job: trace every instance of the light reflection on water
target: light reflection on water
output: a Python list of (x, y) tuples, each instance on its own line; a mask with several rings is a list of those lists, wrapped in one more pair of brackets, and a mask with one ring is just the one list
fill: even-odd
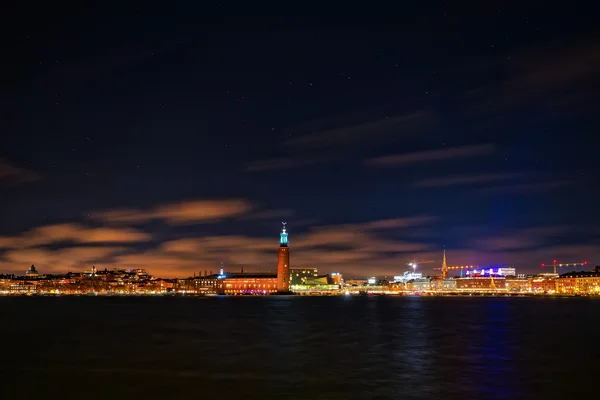
[[(289, 297), (232, 298), (0, 298), (2, 361), (0, 368), (5, 383), (4, 393), (20, 393), (26, 388), (29, 398), (59, 392), (62, 398), (129, 398), (230, 398), (351, 399), (355, 398), (452, 399), (549, 399), (568, 398), (593, 393), (594, 364), (600, 357), (600, 352), (593, 338), (600, 337), (599, 300), (589, 299), (483, 298), (336, 297), (332, 298)], [(573, 345), (585, 347), (585, 351), (574, 351)], [(91, 377), (95, 383), (91, 391), (88, 382)]]

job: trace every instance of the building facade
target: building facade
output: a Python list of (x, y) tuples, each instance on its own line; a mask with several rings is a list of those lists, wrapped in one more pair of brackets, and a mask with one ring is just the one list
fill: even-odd
[(308, 279), (318, 276), (318, 272), (317, 268), (295, 268), (290, 270), (290, 285), (300, 285), (305, 284)]
[(457, 290), (470, 291), (482, 291), (501, 290), (505, 290), (506, 286), (505, 278), (481, 277), (473, 277), (471, 278), (460, 278), (456, 279), (456, 286)]
[(279, 279), (275, 276), (255, 275), (247, 274), (244, 276), (231, 277), (219, 280), (217, 284), (217, 289), (218, 293), (228, 295), (264, 295), (273, 294), (279, 291), (277, 287)]
[(594, 271), (587, 271), (583, 272), (571, 272), (561, 275), (556, 281), (557, 293), (561, 294), (582, 295), (600, 295), (600, 272)]

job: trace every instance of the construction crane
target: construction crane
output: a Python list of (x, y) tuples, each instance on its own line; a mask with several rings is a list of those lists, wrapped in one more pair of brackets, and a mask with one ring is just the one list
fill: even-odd
[(414, 260), (410, 262), (409, 261), (408, 265), (413, 268), (413, 273), (415, 272), (418, 265), (428, 263), (432, 263), (435, 261), (431, 260), (425, 260), (427, 261), (419, 260)]
[(446, 260), (446, 250), (444, 250), (443, 259), (441, 268), (433, 268), (433, 270), (440, 271), (442, 272), (442, 279), (447, 279), (448, 275), (448, 270), (460, 270), (460, 276), (462, 277), (463, 273), (463, 269), (474, 269), (480, 267), (476, 265), (466, 265), (448, 266)]
[(541, 265), (542, 267), (551, 266), (553, 267), (553, 273), (557, 275), (557, 268), (563, 267), (578, 266), (582, 266), (587, 265), (587, 261), (572, 263), (557, 263), (557, 259), (553, 260), (552, 264), (548, 264), (542, 263)]
[[(557, 259), (554, 259), (552, 263), (553, 264), (547, 264), (543, 263), (541, 264), (542, 268), (546, 267), (547, 266), (553, 266), (553, 271), (554, 275), (557, 275), (557, 268), (563, 267), (576, 266), (580, 266), (587, 265), (587, 261), (572, 263), (557, 263)], [(558, 285), (558, 279), (554, 279), (555, 285), (555, 293), (558, 293), (559, 286)]]
[(462, 278), (463, 272), (463, 270), (474, 269), (476, 269), (480, 267), (477, 265), (459, 265), (457, 266), (447, 266), (444, 268), (434, 268), (434, 270), (441, 270), (442, 272), (442, 279), (446, 279), (448, 274), (448, 270), (460, 270), (460, 275)]

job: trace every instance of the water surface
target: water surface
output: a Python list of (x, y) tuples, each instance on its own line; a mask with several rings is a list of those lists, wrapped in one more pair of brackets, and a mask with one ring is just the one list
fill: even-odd
[(495, 399), (570, 399), (582, 396), (594, 397), (600, 359), (600, 299), (580, 298), (311, 297), (164, 298), (158, 297), (0, 297), (0, 341), (2, 348), (0, 368), (3, 379), (3, 398), (33, 399), (52, 394), (61, 399)]

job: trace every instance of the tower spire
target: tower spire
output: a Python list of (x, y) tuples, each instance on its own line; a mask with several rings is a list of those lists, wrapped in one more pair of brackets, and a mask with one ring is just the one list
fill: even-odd
[(282, 222), (282, 229), (280, 235), (280, 246), (288, 246), (288, 234), (286, 228), (287, 222)]
[(277, 275), (277, 285), (276, 283), (277, 292), (282, 293), (289, 293), (290, 289), (290, 268), (288, 240), (288, 234), (286, 228), (286, 222), (282, 222), (282, 229), (280, 235), (280, 242), (278, 250)]
[(441, 269), (442, 273), (442, 279), (447, 279), (447, 274), (448, 270), (447, 267), (446, 250), (444, 246), (443, 258), (442, 267)]

